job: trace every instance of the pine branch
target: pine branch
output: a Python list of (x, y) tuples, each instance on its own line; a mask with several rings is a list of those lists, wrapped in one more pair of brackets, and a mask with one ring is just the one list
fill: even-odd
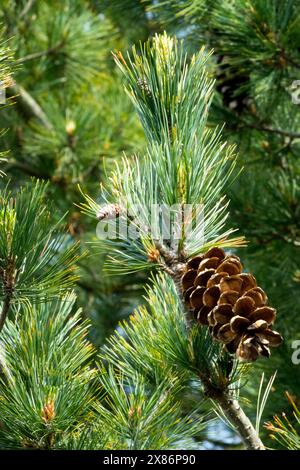
[(282, 53), (282, 57), (290, 64), (297, 69), (300, 69), (300, 63), (296, 61), (286, 53), (286, 52), (284, 49), (280, 52)]
[[(135, 342), (134, 335), (127, 332), (133, 346), (117, 345), (112, 353), (107, 352), (113, 363), (122, 369), (145, 368), (147, 375), (152, 365), (157, 373), (156, 360), (171, 362), (174, 371), (180, 366), (200, 378), (205, 393), (240, 435), (247, 449), (263, 450), (264, 446), (257, 432), (242, 408), (230, 385), (242, 374), (238, 364), (232, 372), (233, 357), (219, 344), (215, 345), (210, 334), (196, 324), (190, 311), (185, 309), (181, 279), (187, 260), (211, 247), (235, 247), (244, 244), (244, 238), (229, 238), (233, 230), (224, 229), (228, 215), (226, 202), (223, 195), (234, 173), (235, 161), (234, 149), (221, 141), (221, 130), (212, 131), (207, 125), (208, 113), (212, 98), (213, 84), (205, 68), (210, 56), (203, 49), (189, 61), (183, 51), (183, 46), (166, 35), (158, 36), (141, 47), (140, 54), (135, 50), (125, 58), (120, 52), (114, 57), (125, 77), (127, 91), (138, 112), (148, 140), (148, 151), (143, 161), (123, 159), (123, 167), (118, 166), (111, 179), (112, 193), (119, 211), (119, 219), (126, 218), (126, 208), (133, 209), (135, 224), (140, 227), (140, 238), (132, 240), (125, 237), (121, 242), (106, 240), (102, 246), (115, 252), (110, 261), (111, 271), (125, 273), (148, 268), (150, 261), (158, 270), (165, 271), (175, 284), (170, 296), (165, 285), (159, 278), (154, 294), (150, 296), (149, 303), (158, 326), (155, 332), (150, 328), (134, 327), (134, 333), (141, 336)], [(205, 211), (202, 219), (196, 221), (196, 227), (189, 233), (183, 230), (177, 246), (171, 234), (168, 240), (159, 236), (160, 224), (158, 219), (150, 226), (150, 209), (153, 204), (178, 205), (176, 214), (182, 216), (182, 209), (185, 204), (196, 204), (203, 203)], [(81, 207), (86, 213), (97, 215), (102, 207), (85, 194), (86, 201)], [(136, 360), (132, 357), (135, 345), (141, 357)], [(176, 322), (169, 310), (176, 308)], [(102, 196), (111, 204), (109, 193)], [(147, 361), (153, 350), (156, 355)], [(150, 340), (151, 335), (158, 336), (154, 341)], [(146, 352), (139, 350), (142, 344)], [(150, 342), (148, 349), (145, 342)]]
[[(99, 15), (85, 2), (82, 6), (68, 0), (65, 4), (56, 4), (55, 8), (50, 4), (37, 2), (35, 9), (38, 21), (31, 22), (31, 39), (33, 40), (27, 50), (20, 44), (21, 53), (25, 57), (20, 57), (18, 62), (26, 64), (33, 60), (41, 59), (44, 81), (48, 72), (59, 79), (65, 80), (69, 85), (77, 89), (82, 83), (97, 79), (100, 70), (111, 46), (110, 42), (116, 33), (108, 19), (103, 15)], [(13, 19), (16, 13), (12, 11), (11, 15)], [(88, 28), (83, 26), (88, 24)], [(55, 60), (52, 59), (55, 54)]]
[(288, 448), (290, 450), (300, 450), (300, 411), (298, 406), (295, 401), (295, 397), (286, 391), (285, 394), (292, 408), (288, 413), (284, 412), (279, 416), (277, 415), (273, 417), (273, 421), (265, 424), (265, 428), (272, 433), (271, 438), (279, 442), (284, 448)]
[(28, 0), (24, 7), (22, 11), (20, 12), (19, 17), (21, 19), (27, 15), (32, 7), (33, 7), (36, 0)]
[(235, 428), (241, 437), (246, 449), (251, 450), (266, 450), (254, 427), (249, 419), (241, 407), (238, 400), (231, 396), (230, 392), (217, 390), (213, 387), (212, 387), (208, 376), (201, 374), (200, 379), (204, 385), (206, 397), (207, 396), (212, 399), (215, 404), (219, 405), (222, 411), (228, 420)]
[(4, 360), (3, 372), (0, 378), (1, 410), (0, 445), (6, 448), (32, 448), (44, 450), (58, 447), (64, 448), (63, 441), (70, 439), (85, 425), (85, 432), (95, 418), (95, 414), (92, 409), (93, 395), (96, 391), (96, 385), (91, 383), (95, 374), (91, 367), (94, 351), (92, 345), (87, 341), (88, 323), (81, 318), (80, 311), (70, 314), (76, 298), (70, 293), (61, 300), (38, 306), (22, 306), (18, 322), (8, 320), (1, 334), (0, 345), (1, 356)]
[(7, 162), (5, 166), (5, 170), (8, 171), (12, 169), (16, 169), (19, 170), (25, 174), (36, 178), (47, 180), (50, 178), (49, 174), (44, 171), (41, 170), (43, 169), (36, 169), (32, 166), (23, 162), (13, 159), (15, 158), (10, 158)]
[[(202, 431), (208, 424), (208, 419), (197, 416), (196, 412), (186, 417), (181, 417), (181, 403), (176, 399), (182, 390), (182, 386), (176, 377), (167, 377), (152, 388), (143, 375), (135, 372), (130, 376), (109, 366), (107, 371), (103, 365), (99, 363), (100, 381), (106, 396), (97, 406), (97, 410), (101, 416), (104, 424), (112, 430), (122, 444), (122, 449), (138, 450), (175, 448), (177, 443)], [(130, 389), (130, 394), (125, 390)]]
[(13, 257), (9, 257), (6, 268), (0, 267), (0, 274), (1, 284), (3, 284), (3, 295), (4, 295), (1, 314), (0, 315), (0, 334), (3, 327), (6, 319), (12, 302), (15, 285), (15, 265)]
[(12, 294), (7, 294), (3, 302), (2, 308), (0, 316), (0, 334), (5, 322), (5, 321), (7, 317), (11, 303)]
[(236, 381), (240, 379), (245, 370), (233, 361), (229, 369), (228, 357), (224, 356), (224, 351), (219, 343), (213, 341), (206, 328), (198, 326), (191, 322), (187, 328), (187, 323), (183, 319), (183, 305), (178, 294), (178, 290), (169, 276), (160, 274), (154, 281), (152, 286), (147, 291), (147, 300), (150, 310), (141, 307), (132, 317), (130, 322), (122, 323), (118, 332), (109, 341), (103, 352), (103, 358), (123, 373), (131, 377), (133, 373), (137, 371), (147, 377), (149, 382), (155, 384), (168, 377), (180, 376), (180, 383), (185, 383), (187, 392), (190, 386), (189, 380), (196, 381), (200, 379), (203, 389), (204, 397), (210, 399), (216, 408), (219, 409), (241, 436), (246, 448), (255, 450), (264, 448), (262, 444), (246, 414), (241, 408), (234, 391), (237, 386)]
[(44, 51), (36, 52), (20, 58), (15, 61), (16, 64), (22, 64), (29, 61), (35, 60), (54, 54), (60, 50), (64, 45), (64, 40), (63, 40), (56, 45), (55, 45)]
[(31, 118), (35, 118), (44, 126), (48, 129), (52, 129), (52, 125), (48, 118), (40, 106), (37, 102), (22, 86), (15, 83), (13, 86), (8, 89), (8, 96), (17, 97), (17, 105), (27, 117)]
[(300, 133), (281, 129), (278, 129), (261, 124), (250, 123), (240, 119), (241, 120), (244, 127), (246, 127), (260, 131), (269, 133), (276, 134), (286, 137), (289, 137), (293, 139), (299, 139), (300, 137)]
[(3, 312), (0, 321), (4, 323), (10, 304), (18, 305), (28, 302), (38, 303), (61, 295), (72, 286), (77, 277), (74, 273), (74, 264), (78, 258), (76, 245), (65, 246), (68, 238), (58, 231), (59, 222), (54, 224), (46, 207), (44, 201), (46, 185), (37, 181), (32, 187), (26, 186), (20, 189), (17, 196), (13, 197), (12, 193), (6, 189), (0, 193), (1, 203), (0, 222), (0, 298), (3, 302)]
[[(168, 266), (168, 256), (175, 257), (180, 261), (213, 245), (233, 247), (244, 245), (243, 237), (230, 238), (235, 229), (225, 229), (228, 204), (223, 194), (224, 189), (233, 181), (236, 159), (234, 147), (222, 142), (220, 129), (211, 130), (207, 125), (208, 111), (212, 100), (213, 82), (205, 68), (210, 56), (203, 48), (189, 62), (180, 43), (164, 35), (154, 37), (153, 45), (149, 42), (142, 46), (140, 56), (134, 47), (132, 56), (128, 54), (127, 63), (121, 53), (115, 55), (116, 62), (124, 74), (126, 81), (126, 89), (138, 112), (148, 140), (148, 150), (143, 160), (136, 158), (132, 161), (124, 157), (122, 166), (117, 167), (111, 178), (111, 185), (116, 204), (122, 209), (120, 219), (125, 222), (127, 209), (133, 212), (134, 225), (140, 233), (139, 239), (133, 241), (126, 239), (118, 243), (107, 240), (99, 242), (101, 250), (107, 251), (108, 245), (112, 255), (112, 262), (106, 267), (111, 271), (121, 267), (128, 272), (147, 269), (158, 240), (162, 251), (158, 250), (162, 259), (157, 260), (157, 267), (163, 259), (163, 266)], [(158, 221), (151, 226), (150, 216), (154, 206), (166, 206), (171, 209), (171, 216), (180, 221), (187, 205), (195, 209), (191, 215), (190, 231), (180, 226), (180, 235), (176, 239), (174, 232), (170, 234), (169, 247), (161, 242), (161, 228)], [(100, 209), (90, 197), (85, 196), (86, 200), (83, 209), (96, 216)], [(163, 218), (161, 226), (168, 227), (168, 212)], [(103, 199), (109, 202), (107, 194), (103, 194)]]
[(250, 450), (265, 450), (265, 447), (261, 440), (257, 434), (251, 422), (239, 404), (238, 400), (232, 398), (226, 394), (216, 399), (216, 402), (219, 403), (225, 415), (229, 420), (236, 428), (244, 443), (246, 448)]
[[(157, 175), (157, 180), (152, 186), (148, 194), (154, 194), (157, 200), (170, 203), (183, 203), (200, 201), (200, 187), (203, 191), (202, 196), (211, 211), (207, 208), (203, 223), (209, 226), (213, 233), (217, 232), (217, 227), (222, 228), (227, 216), (223, 213), (225, 205), (220, 195), (221, 190), (227, 182), (234, 167), (218, 168), (216, 162), (220, 163), (220, 156), (225, 150), (225, 146), (218, 142), (220, 133), (215, 132), (211, 138), (205, 126), (212, 95), (212, 82), (208, 80), (205, 70), (205, 64), (208, 59), (203, 50), (188, 63), (182, 51), (174, 40), (165, 36), (155, 36), (152, 47), (149, 42), (142, 48), (140, 57), (133, 48), (133, 59), (128, 54), (128, 63), (120, 53), (114, 58), (126, 77), (128, 92), (137, 109), (150, 144), (151, 159), (142, 174)], [(232, 398), (228, 386), (220, 385), (211, 374), (211, 370), (208, 365), (198, 373), (204, 387), (205, 394), (221, 407), (223, 412), (237, 429), (247, 448), (256, 450), (264, 448), (254, 428), (236, 399)], [(200, 237), (190, 235), (190, 247), (188, 238), (181, 244), (178, 252), (171, 253), (161, 244), (155, 245), (167, 265), (162, 267), (172, 278), (176, 287), (178, 296), (182, 299), (182, 310), (187, 330), (193, 327), (193, 320), (190, 312), (183, 308), (183, 301), (180, 280), (188, 254), (193, 252), (192, 243), (198, 242), (198, 249), (204, 250), (205, 242), (201, 244)], [(133, 202), (128, 195), (134, 190), (138, 194), (144, 183), (138, 180), (140, 172), (136, 171), (132, 179), (125, 180), (123, 194), (127, 199), (130, 207)], [(113, 181), (123, 181), (120, 171)], [(174, 174), (175, 178), (168, 183), (166, 176)], [(146, 202), (147, 194), (139, 195), (139, 199)], [(203, 167), (199, 168), (199, 154), (203, 160)], [(161, 193), (155, 194), (155, 189), (161, 184)], [(222, 215), (220, 221), (215, 218), (219, 210)], [(233, 160), (233, 154), (228, 150), (229, 159)], [(204, 190), (197, 178), (202, 178)], [(214, 245), (220, 240), (215, 235)], [(128, 175), (132, 175), (133, 171), (129, 168)], [(223, 234), (223, 240), (227, 238), (227, 233)], [(167, 187), (170, 193), (165, 194)], [(195, 87), (196, 82), (199, 88)]]

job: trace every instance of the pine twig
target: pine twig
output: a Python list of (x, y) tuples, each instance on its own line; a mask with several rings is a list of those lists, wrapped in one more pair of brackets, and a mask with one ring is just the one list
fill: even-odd
[(8, 88), (8, 93), (10, 97), (15, 97), (16, 95), (18, 99), (17, 104), (24, 113), (26, 115), (30, 117), (34, 117), (38, 119), (42, 125), (49, 129), (53, 127), (45, 113), (40, 106), (34, 99), (22, 86), (15, 83), (12, 87)]
[(293, 59), (293, 58), (286, 54), (286, 53), (283, 49), (281, 52), (283, 59), (285, 59), (289, 64), (298, 69), (300, 69), (300, 63), (299, 63)]
[(300, 138), (300, 133), (276, 128), (274, 128), (261, 124), (259, 124), (249, 123), (241, 119), (242, 125), (245, 127), (247, 127), (258, 131), (271, 133), (280, 135), (284, 137), (289, 137), (293, 139)]
[(33, 6), (35, 2), (35, 0), (28, 0), (28, 1), (21, 12), (19, 16), (19, 19), (21, 19), (28, 14), (28, 13)]
[(14, 263), (12, 259), (8, 260), (8, 265), (6, 269), (1, 268), (0, 275), (3, 284), (4, 298), (2, 309), (0, 315), (0, 333), (2, 330), (10, 308), (11, 302), (13, 295), (15, 277), (14, 272)]
[(248, 450), (266, 450), (261, 440), (255, 430), (251, 422), (241, 407), (237, 399), (230, 396), (228, 392), (224, 392), (217, 396), (212, 399), (220, 406), (228, 420), (232, 423), (238, 432)]
[(0, 332), (1, 332), (5, 323), (9, 310), (11, 302), (12, 294), (8, 293), (7, 294), (4, 300), (1, 313), (0, 314)]
[(15, 64), (22, 64), (25, 62), (42, 58), (43, 57), (54, 54), (58, 51), (63, 47), (65, 42), (61, 40), (61, 42), (54, 46), (44, 51), (42, 51), (36, 52), (20, 58), (15, 61)]
[(5, 170), (7, 171), (12, 169), (16, 169), (21, 171), (27, 175), (46, 180), (50, 178), (49, 174), (45, 173), (44, 173), (39, 169), (32, 168), (32, 167), (23, 162), (15, 160), (16, 159), (9, 159), (6, 164), (5, 166)]

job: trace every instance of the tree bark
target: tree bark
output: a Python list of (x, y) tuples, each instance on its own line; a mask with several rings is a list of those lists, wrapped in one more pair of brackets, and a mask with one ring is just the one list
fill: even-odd
[(247, 450), (266, 450), (261, 440), (257, 434), (252, 424), (241, 407), (238, 401), (224, 392), (224, 393), (214, 400), (219, 404), (230, 423), (232, 423), (238, 432)]
[(2, 331), (3, 327), (9, 311), (11, 300), (11, 295), (9, 294), (7, 294), (4, 300), (1, 313), (0, 314), (0, 332)]

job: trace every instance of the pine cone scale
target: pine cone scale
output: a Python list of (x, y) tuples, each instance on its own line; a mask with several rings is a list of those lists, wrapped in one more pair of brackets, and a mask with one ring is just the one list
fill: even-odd
[(182, 277), (182, 288), (186, 305), (193, 311), (195, 319), (202, 325), (208, 326), (213, 339), (223, 342), (228, 352), (235, 353), (240, 360), (253, 362), (262, 356), (269, 357), (270, 353), (269, 347), (275, 347), (280, 345), (282, 341), (282, 336), (271, 328), (276, 318), (276, 310), (266, 305), (268, 300), (266, 294), (257, 284), (255, 277), (251, 274), (242, 272), (243, 266), (239, 258), (235, 255), (226, 255), (224, 251), (217, 247), (213, 247), (204, 254), (197, 256), (188, 261), (186, 271)]

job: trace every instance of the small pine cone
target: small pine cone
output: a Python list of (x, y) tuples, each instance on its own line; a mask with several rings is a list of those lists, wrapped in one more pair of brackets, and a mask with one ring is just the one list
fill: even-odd
[(138, 78), (137, 83), (140, 88), (147, 96), (151, 96), (151, 91), (149, 87), (149, 85), (146, 79), (147, 78)]
[(120, 206), (116, 204), (106, 204), (102, 206), (101, 206), (99, 210), (96, 215), (97, 219), (101, 221), (105, 219), (109, 220), (114, 219), (120, 216), (121, 210)]
[(276, 310), (266, 305), (268, 300), (264, 291), (258, 286), (254, 277), (250, 274), (242, 272), (243, 267), (238, 257), (234, 255), (225, 255), (224, 251), (217, 247), (213, 247), (204, 254), (195, 257), (188, 261), (186, 271), (182, 277), (182, 285), (184, 300), (188, 308), (192, 310), (195, 318), (201, 325), (208, 325), (211, 333), (214, 338), (224, 343), (228, 352), (235, 353), (240, 360), (253, 362), (260, 356), (269, 357), (270, 353), (269, 347), (279, 346), (282, 341), (281, 335), (270, 328), (276, 317)]

